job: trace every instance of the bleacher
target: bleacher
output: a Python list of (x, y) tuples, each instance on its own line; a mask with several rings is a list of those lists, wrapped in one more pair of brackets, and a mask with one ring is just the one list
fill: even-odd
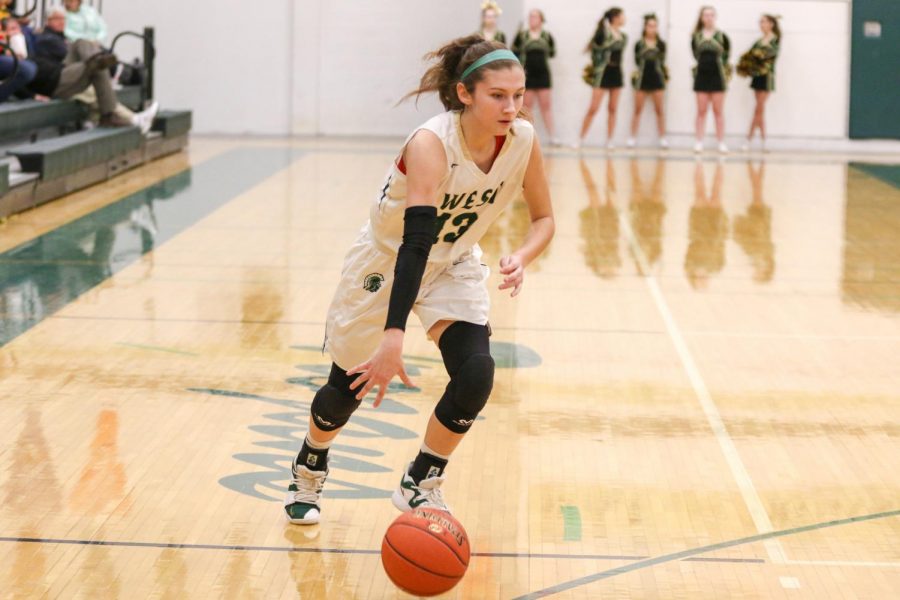
[[(151, 131), (144, 136), (138, 127), (85, 128), (88, 114), (83, 104), (73, 100), (54, 100), (43, 102), (32, 100), (11, 100), (0, 104), (0, 219), (58, 198), (75, 191), (109, 179), (152, 160), (180, 151), (187, 145), (192, 116), (190, 111), (161, 110), (155, 118)], [(144, 85), (126, 86), (117, 90), (118, 101), (134, 110), (141, 110), (145, 101), (152, 98), (153, 56), (145, 54), (146, 75)], [(152, 29), (145, 29), (143, 34), (152, 40)]]

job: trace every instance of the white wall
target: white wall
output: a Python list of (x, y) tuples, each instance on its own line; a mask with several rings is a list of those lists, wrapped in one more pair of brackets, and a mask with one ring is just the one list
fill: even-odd
[[(476, 31), (480, 21), (480, 0), (451, 1), (439, 0), (344, 0), (319, 3), (303, 3), (295, 16), (295, 35), (301, 42), (295, 53), (298, 78), (294, 103), (293, 133), (317, 133), (333, 135), (404, 135), (423, 120), (443, 109), (433, 95), (422, 98), (417, 105), (411, 100), (395, 106), (405, 94), (416, 87), (424, 69), (423, 55), (455, 37)], [(514, 31), (522, 14), (522, 0), (504, 2), (499, 28), (509, 32)], [(307, 74), (317, 74), (307, 79)]]
[[(164, 106), (193, 108), (197, 133), (401, 135), (440, 108), (434, 98), (393, 106), (414, 85), (424, 69), (421, 55), (453, 37), (477, 29), (481, 0), (273, 0), (253, 4), (236, 0), (153, 1), (104, 0), (104, 14), (113, 32), (155, 25), (158, 44), (156, 92)], [(757, 22), (762, 11), (780, 14), (785, 32), (776, 89), (768, 110), (770, 135), (800, 138), (841, 138), (846, 137), (849, 75), (849, 0), (717, 0), (720, 25), (732, 38), (734, 63), (758, 35)], [(558, 45), (558, 57), (552, 62), (556, 121), (562, 138), (574, 141), (591, 91), (580, 79), (581, 71), (590, 58), (582, 51), (606, 5), (586, 0), (547, 1), (506, 0), (500, 26), (510, 37), (532, 6), (543, 8)], [(666, 99), (671, 134), (691, 134), (695, 101), (691, 91), (689, 35), (702, 0), (617, 0), (625, 10), (630, 41), (626, 56), (626, 83), (634, 66), (632, 50), (645, 12), (656, 11), (669, 46), (670, 86)], [(753, 103), (748, 80), (734, 77), (726, 101), (726, 121), (730, 136), (745, 133)], [(626, 139), (634, 93), (626, 86), (620, 108), (617, 139)], [(598, 115), (589, 138), (595, 143), (605, 140), (604, 116)], [(642, 137), (655, 138), (649, 106), (642, 120)], [(122, 41), (123, 55), (136, 55), (140, 43)]]
[[(154, 0), (148, 3), (129, 0), (103, 0), (103, 14), (112, 35), (124, 30), (140, 30), (145, 26), (155, 26), (157, 50), (155, 92), (164, 108), (189, 108), (194, 110), (194, 130), (203, 133), (247, 133), (284, 135), (289, 132), (291, 101), (291, 46), (293, 35), (291, 11), (308, 2), (291, 0), (267, 0), (260, 14), (249, 11), (248, 7), (258, 10), (263, 3), (240, 2), (236, 0)], [(116, 50), (126, 58), (137, 56), (140, 51), (140, 40), (122, 39)]]

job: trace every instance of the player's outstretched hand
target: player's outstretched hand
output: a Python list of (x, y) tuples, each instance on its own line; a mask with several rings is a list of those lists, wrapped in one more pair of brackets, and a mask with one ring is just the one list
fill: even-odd
[(520, 292), (524, 282), (524, 277), (525, 269), (520, 257), (514, 254), (507, 256), (500, 259), (500, 272), (504, 277), (503, 281), (498, 288), (502, 290), (512, 288), (511, 297), (515, 297)]
[(374, 408), (379, 406), (387, 390), (389, 383), (395, 376), (399, 376), (402, 382), (409, 387), (416, 387), (412, 382), (406, 372), (402, 361), (403, 331), (399, 329), (390, 329), (385, 331), (382, 341), (372, 358), (365, 362), (350, 369), (346, 374), (351, 375), (360, 374), (349, 387), (354, 390), (359, 390), (356, 396), (357, 400), (362, 400), (374, 387), (378, 387), (377, 395), (374, 404)]

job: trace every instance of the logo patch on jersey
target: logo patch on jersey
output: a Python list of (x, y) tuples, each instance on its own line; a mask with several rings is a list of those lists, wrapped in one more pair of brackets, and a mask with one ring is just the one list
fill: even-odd
[(381, 287), (385, 279), (383, 275), (379, 273), (369, 273), (365, 278), (363, 286), (364, 290), (373, 293), (377, 292)]

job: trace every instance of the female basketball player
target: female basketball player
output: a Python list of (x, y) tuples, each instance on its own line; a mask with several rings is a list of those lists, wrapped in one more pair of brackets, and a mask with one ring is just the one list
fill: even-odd
[(665, 63), (666, 53), (666, 44), (658, 35), (658, 21), (655, 13), (644, 15), (644, 26), (641, 38), (635, 45), (635, 58), (638, 68), (633, 82), (635, 89), (635, 104), (631, 127), (631, 136), (626, 144), (629, 148), (634, 147), (641, 114), (648, 96), (653, 100), (656, 116), (660, 147), (666, 150), (669, 146), (665, 133), (664, 102), (664, 92), (666, 84), (667, 74)]
[(711, 103), (714, 113), (719, 152), (723, 154), (729, 152), (724, 140), (725, 129), (724, 118), (724, 97), (728, 79), (730, 40), (724, 33), (716, 28), (716, 12), (713, 7), (707, 6), (701, 9), (692, 38), (692, 49), (697, 62), (694, 73), (694, 89), (697, 99), (696, 135), (695, 152), (702, 152), (705, 133), (706, 116)]
[(751, 81), (751, 88), (754, 90), (756, 105), (747, 140), (744, 145), (743, 150), (749, 150), (757, 127), (761, 135), (762, 150), (766, 149), (765, 105), (769, 95), (775, 88), (775, 63), (778, 55), (781, 38), (781, 32), (777, 18), (773, 15), (765, 14), (760, 19), (760, 28), (763, 36), (755, 42), (751, 50), (760, 50), (765, 54), (767, 69), (765, 74), (754, 76)]
[(526, 78), (516, 55), (499, 44), (474, 35), (452, 41), (427, 57), (437, 61), (426, 72), (413, 96), (436, 91), (447, 111), (427, 121), (410, 135), (371, 203), (369, 220), (345, 259), (342, 277), (327, 316), (325, 345), (333, 361), (328, 381), (316, 394), (312, 403), (308, 434), (294, 463), (285, 509), (292, 524), (318, 523), (329, 447), (364, 397), (377, 387), (374, 407), (379, 405), (390, 381), (396, 376), (411, 386), (401, 358), (405, 327), (410, 311), (415, 312), (428, 334), (439, 348), (450, 380), (429, 421), (420, 451), (405, 471), (391, 501), (403, 512), (419, 506), (448, 510), (440, 490), (448, 459), (485, 405), (493, 385), (494, 364), (489, 348), (487, 269), (481, 263), (478, 241), (505, 206), (522, 193), (531, 213), (531, 228), (518, 250), (500, 260), (501, 289), (511, 289), (513, 297), (521, 291), (526, 267), (544, 250), (553, 235), (554, 223), (540, 147), (531, 124), (520, 117)]
[(585, 79), (593, 89), (590, 104), (584, 119), (576, 148), (580, 148), (594, 118), (607, 91), (609, 91), (607, 131), (607, 149), (612, 150), (614, 146), (613, 137), (616, 121), (616, 114), (619, 97), (623, 85), (622, 56), (627, 43), (627, 36), (622, 29), (625, 23), (625, 15), (621, 8), (614, 7), (606, 11), (599, 23), (592, 39), (584, 50), (590, 52), (592, 62)]

